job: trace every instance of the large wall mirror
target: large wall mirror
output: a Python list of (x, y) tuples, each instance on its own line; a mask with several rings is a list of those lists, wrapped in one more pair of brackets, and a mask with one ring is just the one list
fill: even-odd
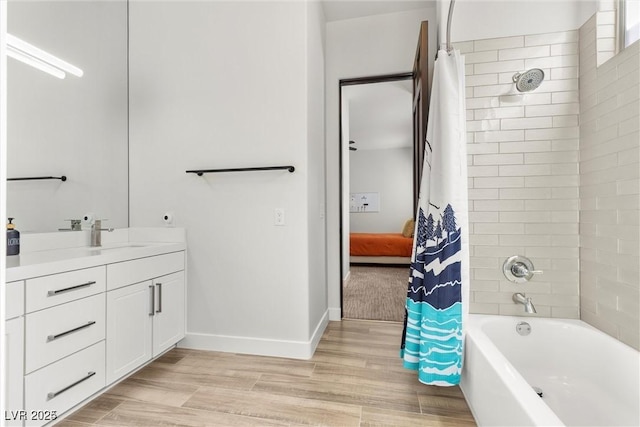
[(109, 219), (104, 226), (119, 228), (128, 227), (128, 139), (127, 2), (123, 0), (108, 1), (8, 1), (8, 33), (17, 37), (82, 69), (84, 73), (81, 78), (67, 74), (65, 79), (58, 79), (12, 58), (8, 58), (8, 124), (7, 175), (9, 179), (37, 177), (67, 177), (66, 182), (58, 179), (34, 180), (10, 180), (7, 184), (7, 215), (15, 218), (16, 227), (22, 232), (48, 232), (70, 227), (67, 219), (79, 219), (86, 213), (94, 213), (97, 218)]

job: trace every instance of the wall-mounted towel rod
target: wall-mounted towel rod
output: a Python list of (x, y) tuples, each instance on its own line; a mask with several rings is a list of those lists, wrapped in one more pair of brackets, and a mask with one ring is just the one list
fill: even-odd
[(48, 180), (55, 179), (63, 181), (63, 182), (67, 180), (67, 177), (63, 175), (63, 176), (58, 177), (52, 176), (30, 177), (11, 178), (7, 178), (7, 181), (18, 181), (37, 180)]
[(278, 170), (287, 170), (291, 173), (295, 171), (295, 166), (268, 166), (266, 167), (258, 167), (236, 168), (219, 169), (195, 170), (187, 170), (186, 173), (195, 173), (199, 176), (201, 176), (205, 173), (234, 172), (255, 171)]

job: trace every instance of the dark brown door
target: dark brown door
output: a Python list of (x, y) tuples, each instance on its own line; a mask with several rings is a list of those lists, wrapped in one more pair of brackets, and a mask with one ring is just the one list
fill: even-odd
[(413, 169), (413, 186), (414, 192), (413, 199), (414, 215), (417, 210), (424, 156), (427, 121), (429, 109), (428, 76), (428, 22), (424, 20), (421, 24), (414, 63), (413, 74), (413, 123), (414, 153), (413, 158), (414, 162)]

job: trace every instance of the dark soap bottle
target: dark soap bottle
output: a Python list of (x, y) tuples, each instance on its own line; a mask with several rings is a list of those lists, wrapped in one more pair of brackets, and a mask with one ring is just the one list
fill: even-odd
[(20, 251), (20, 235), (19, 231), (15, 229), (15, 225), (12, 222), (14, 218), (8, 218), (9, 222), (7, 225), (7, 246), (6, 251), (7, 255), (19, 255)]

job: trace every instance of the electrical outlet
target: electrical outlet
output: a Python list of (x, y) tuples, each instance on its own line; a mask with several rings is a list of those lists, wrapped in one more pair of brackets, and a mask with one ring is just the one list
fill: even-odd
[(279, 226), (284, 226), (285, 224), (285, 213), (284, 209), (280, 208), (275, 208), (274, 213), (274, 225)]

